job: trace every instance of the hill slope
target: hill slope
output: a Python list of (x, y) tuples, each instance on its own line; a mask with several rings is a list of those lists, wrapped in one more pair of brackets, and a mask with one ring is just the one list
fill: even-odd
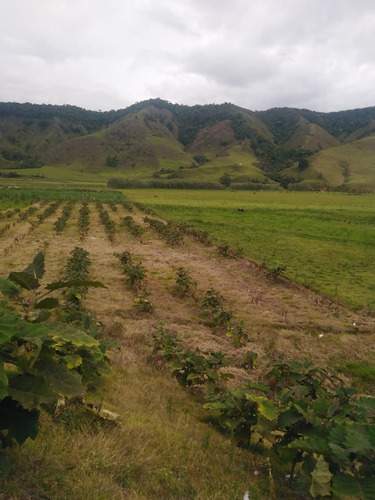
[[(237, 187), (250, 188), (281, 185), (296, 189), (334, 187), (372, 189), (374, 184), (371, 162), (371, 138), (375, 136), (375, 107), (334, 113), (323, 113), (287, 108), (275, 108), (267, 111), (255, 112), (227, 103), (219, 105), (189, 106), (175, 104), (159, 99), (150, 99), (133, 105), (125, 109), (107, 112), (94, 112), (71, 106), (60, 106), (7, 103), (0, 103), (0, 167), (2, 177), (36, 174), (31, 170), (46, 165), (57, 167), (69, 177), (71, 171), (100, 175), (105, 180), (112, 177), (150, 181), (156, 178), (161, 182), (169, 182), (179, 178), (188, 182), (205, 180), (218, 184), (226, 173), (225, 186), (234, 183)], [(37, 171), (47, 176), (48, 169)], [(346, 162), (350, 162), (350, 173), (346, 169)]]

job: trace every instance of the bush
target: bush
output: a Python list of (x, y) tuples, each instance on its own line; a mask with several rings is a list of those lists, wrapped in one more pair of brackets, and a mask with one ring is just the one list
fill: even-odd
[(107, 183), (107, 187), (114, 189), (141, 189), (145, 188), (176, 189), (196, 189), (219, 190), (223, 189), (223, 185), (217, 182), (188, 180), (182, 179), (162, 179), (146, 180), (130, 179), (110, 178)]

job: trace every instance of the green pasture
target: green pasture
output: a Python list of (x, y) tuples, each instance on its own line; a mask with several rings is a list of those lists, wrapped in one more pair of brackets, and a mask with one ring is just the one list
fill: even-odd
[[(266, 262), (269, 268), (287, 265), (286, 276), (326, 294), (355, 308), (375, 307), (375, 195), (358, 196), (334, 193), (241, 192), (162, 190), (127, 190), (129, 198), (146, 204), (162, 216), (179, 220), (208, 231), (218, 239), (226, 241), (235, 247), (242, 247), (246, 256), (259, 262)], [(243, 208), (245, 212), (239, 212), (237, 208)]]
[[(341, 185), (345, 180), (349, 185), (358, 184), (365, 185), (372, 191), (375, 187), (375, 137), (368, 137), (352, 143), (326, 149), (316, 154), (312, 160), (312, 168), (322, 175), (331, 185)], [(343, 174), (346, 170), (347, 179), (345, 179)]]
[(35, 169), (26, 168), (24, 169), (1, 170), (7, 173), (11, 172), (16, 173), (22, 177), (12, 179), (0, 178), (0, 184), (5, 185), (16, 185), (24, 187), (30, 187), (47, 184), (60, 183), (76, 184), (97, 185), (105, 186), (107, 179), (113, 175), (113, 171), (106, 176), (106, 171), (100, 174), (96, 173), (91, 173), (83, 171), (81, 165), (72, 164), (68, 167), (49, 166), (45, 166)]
[(241, 146), (235, 146), (222, 156), (216, 156), (213, 160), (208, 163), (203, 165), (198, 168), (189, 170), (184, 170), (184, 178), (193, 178), (199, 180), (203, 180), (218, 181), (224, 173), (228, 173), (235, 182), (237, 178), (240, 178), (244, 176), (261, 181), (267, 180), (266, 178), (261, 170), (255, 166), (257, 161), (256, 157), (243, 150)]

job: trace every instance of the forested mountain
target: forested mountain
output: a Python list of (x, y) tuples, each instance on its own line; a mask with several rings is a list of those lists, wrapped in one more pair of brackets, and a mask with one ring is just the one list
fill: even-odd
[(41, 168), (45, 165), (57, 166), (63, 169), (94, 173), (104, 172), (133, 183), (140, 180), (162, 184), (208, 182), (245, 189), (285, 187), (292, 189), (315, 189), (332, 188), (348, 190), (371, 190), (375, 188), (375, 107), (328, 113), (313, 112), (305, 109), (275, 108), (266, 111), (254, 112), (229, 103), (191, 106), (175, 104), (159, 99), (150, 99), (123, 109), (104, 112), (90, 111), (74, 106), (62, 106), (10, 103), (0, 103), (0, 171), (2, 176), (30, 174), (30, 169)]

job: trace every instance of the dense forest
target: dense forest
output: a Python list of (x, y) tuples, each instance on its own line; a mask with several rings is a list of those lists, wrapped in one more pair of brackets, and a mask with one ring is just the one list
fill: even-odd
[(45, 125), (50, 121), (56, 118), (82, 124), (89, 131), (97, 130), (127, 115), (136, 113), (150, 106), (161, 109), (167, 109), (175, 115), (179, 123), (179, 140), (185, 145), (190, 144), (200, 129), (216, 122), (228, 119), (232, 120), (236, 129), (238, 136), (242, 138), (251, 131), (244, 132), (244, 121), (242, 117), (254, 117), (263, 122), (273, 135), (276, 143), (280, 145), (286, 142), (297, 128), (299, 118), (303, 117), (312, 123), (316, 123), (335, 137), (342, 140), (357, 130), (368, 126), (375, 117), (375, 106), (366, 108), (326, 113), (294, 108), (274, 108), (264, 111), (257, 111), (253, 112), (229, 103), (188, 106), (170, 102), (157, 98), (140, 102), (123, 109), (107, 111), (93, 111), (70, 105), (59, 105), (22, 103), (0, 103), (0, 118), (11, 117), (17, 117), (27, 120), (46, 120)]

